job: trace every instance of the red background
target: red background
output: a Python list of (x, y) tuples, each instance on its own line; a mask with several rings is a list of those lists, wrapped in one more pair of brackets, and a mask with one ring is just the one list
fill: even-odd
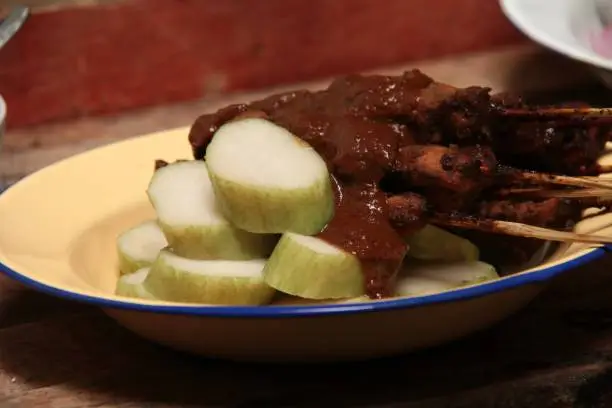
[(33, 14), (21, 30), (0, 53), (0, 90), (9, 105), (8, 127), (32, 125), (44, 122), (112, 112), (164, 103), (196, 99), (207, 95), (281, 84), (458, 53), (488, 49), (522, 41), (522, 37), (504, 18), (496, 1), (490, 0), (125, 0), (120, 2), (89, 7), (67, 8)]

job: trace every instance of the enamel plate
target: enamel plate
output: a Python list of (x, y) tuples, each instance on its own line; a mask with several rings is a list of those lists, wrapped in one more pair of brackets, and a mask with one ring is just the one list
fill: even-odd
[[(52, 165), (22, 180), (0, 195), (0, 270), (14, 279), (32, 288), (55, 296), (98, 306), (123, 326), (152, 341), (197, 354), (241, 360), (266, 361), (323, 361), (363, 359), (409, 351), (448, 342), (493, 324), (521, 308), (539, 293), (547, 281), (555, 275), (601, 256), (605, 250), (581, 245), (562, 245), (547, 263), (537, 268), (490, 282), (428, 296), (349, 304), (345, 303), (305, 305), (297, 304), (251, 307), (239, 306), (201, 306), (124, 298), (113, 294), (118, 275), (115, 242), (119, 232), (155, 216), (144, 192), (152, 176), (154, 159), (176, 160), (192, 158), (185, 128), (135, 138), (87, 152)], [(603, 227), (612, 222), (610, 217), (598, 217), (579, 224), (580, 230), (612, 234), (612, 229)]]

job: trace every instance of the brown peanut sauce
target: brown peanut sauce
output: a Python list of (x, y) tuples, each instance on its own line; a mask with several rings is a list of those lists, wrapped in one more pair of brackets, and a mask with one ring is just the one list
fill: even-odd
[[(335, 215), (318, 236), (328, 242), (358, 257), (363, 269), (366, 293), (374, 299), (393, 295), (394, 279), (407, 251), (404, 237), (415, 232), (426, 223), (430, 205), (436, 212), (455, 213), (460, 217), (467, 213), (480, 211), (477, 205), (481, 191), (491, 186), (498, 174), (498, 161), (493, 153), (491, 139), (496, 133), (491, 127), (490, 113), (498, 108), (487, 87), (472, 87), (461, 89), (438, 83), (416, 69), (396, 77), (351, 75), (337, 79), (326, 89), (314, 92), (306, 91), (286, 92), (247, 104), (234, 104), (213, 113), (200, 116), (193, 124), (189, 136), (195, 159), (203, 159), (207, 146), (215, 133), (224, 123), (249, 117), (264, 118), (286, 129), (313, 147), (327, 163), (335, 190)], [(484, 210), (509, 218), (513, 218), (510, 207), (492, 204)], [(547, 205), (528, 219), (544, 218), (556, 206)], [(390, 175), (398, 179), (399, 189), (382, 187)], [(482, 221), (482, 230), (493, 229), (491, 222)]]
[[(246, 117), (261, 117), (283, 127), (312, 146), (326, 162), (333, 179), (336, 203), (335, 213), (332, 219), (319, 235), (324, 240), (358, 257), (361, 261), (367, 294), (374, 299), (393, 295), (394, 278), (408, 249), (405, 241), (390, 223), (385, 193), (379, 187), (380, 181), (393, 167), (400, 147), (414, 144), (418, 135), (414, 134), (411, 124), (394, 120), (399, 114), (412, 116), (414, 124), (433, 123), (438, 115), (433, 113), (456, 88), (437, 83), (418, 71), (412, 71), (398, 77), (352, 75), (336, 80), (325, 90), (316, 92), (302, 91), (280, 94), (247, 104), (230, 105), (214, 114), (200, 116), (193, 125), (189, 137), (196, 159), (202, 159), (209, 141), (220, 126), (229, 121)], [(412, 227), (403, 225), (402, 234), (409, 233)], [(422, 221), (415, 219), (414, 229), (421, 227)]]
[(392, 295), (393, 279), (402, 262), (407, 250), (405, 242), (390, 224), (385, 194), (374, 184), (362, 183), (351, 183), (341, 184), (332, 176), (335, 193), (335, 201), (336, 205), (334, 216), (318, 236), (328, 242), (333, 244), (358, 257), (361, 263), (364, 274), (366, 293), (371, 297), (378, 298)]

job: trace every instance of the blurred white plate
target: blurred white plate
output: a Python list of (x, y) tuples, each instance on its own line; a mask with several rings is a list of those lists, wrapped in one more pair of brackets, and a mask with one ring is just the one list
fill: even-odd
[[(612, 17), (608, 13), (612, 8), (612, 1), (608, 0), (500, 0), (501, 7), (508, 19), (522, 32), (532, 40), (552, 50), (588, 65), (601, 77), (608, 87), (612, 87), (612, 57), (608, 58), (594, 50), (593, 41), (604, 29), (604, 24), (602, 20), (612, 21)], [(612, 53), (612, 41), (609, 47)]]

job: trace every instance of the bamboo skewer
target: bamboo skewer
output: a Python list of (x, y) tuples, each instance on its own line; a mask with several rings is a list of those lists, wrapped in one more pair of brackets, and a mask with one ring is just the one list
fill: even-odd
[[(553, 191), (564, 192), (565, 190), (548, 190), (541, 187), (528, 187), (524, 188), (516, 187), (510, 187), (508, 188), (504, 188), (494, 191), (495, 195), (499, 197), (505, 197), (515, 195), (531, 195), (537, 197), (545, 197), (548, 192)], [(587, 189), (577, 190), (578, 191), (582, 191)], [(577, 191), (575, 190), (566, 190), (568, 191)]]
[(496, 192), (499, 196), (521, 195), (529, 195), (540, 198), (600, 198), (604, 200), (612, 200), (612, 191), (605, 189), (588, 188), (582, 189), (569, 189), (553, 190), (534, 187), (535, 188), (513, 188), (501, 189)]
[(581, 122), (590, 122), (595, 121), (612, 122), (612, 108), (546, 108), (524, 109), (515, 109), (509, 108), (500, 110), (502, 116), (530, 120), (550, 120), (559, 119), (576, 121)]
[(431, 222), (438, 225), (462, 228), (509, 235), (553, 241), (603, 244), (612, 243), (612, 237), (608, 237), (589, 234), (582, 234), (564, 231), (560, 231), (518, 223), (513, 222), (484, 219), (475, 219), (468, 217), (461, 218), (457, 217), (447, 217), (444, 216), (432, 218)]
[(563, 185), (578, 187), (587, 187), (612, 190), (612, 180), (607, 180), (596, 177), (575, 177), (542, 173), (528, 172), (518, 172), (516, 175), (520, 180), (541, 183)]

